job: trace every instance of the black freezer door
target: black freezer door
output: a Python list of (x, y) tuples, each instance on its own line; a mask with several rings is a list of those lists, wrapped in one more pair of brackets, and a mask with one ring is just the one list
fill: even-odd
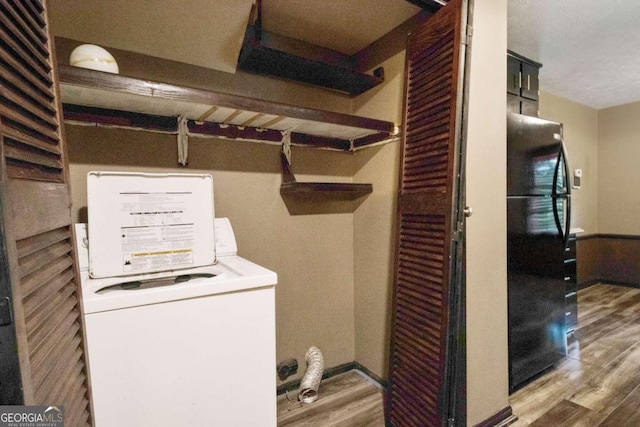
[(566, 353), (564, 254), (567, 220), (568, 199), (549, 196), (533, 196), (529, 197), (507, 197), (508, 238), (508, 295), (509, 343), (509, 383), (511, 392), (527, 380), (560, 360)]
[(507, 117), (507, 196), (546, 195), (554, 194), (554, 178), (555, 176), (556, 194), (568, 192), (566, 177), (567, 171), (563, 152), (562, 139), (562, 128), (561, 124), (538, 118), (508, 112)]

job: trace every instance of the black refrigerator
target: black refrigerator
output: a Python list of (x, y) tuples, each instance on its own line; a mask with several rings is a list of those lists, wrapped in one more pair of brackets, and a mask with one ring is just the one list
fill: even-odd
[(565, 356), (567, 351), (565, 313), (564, 254), (569, 235), (571, 202), (567, 157), (562, 138), (562, 124), (519, 114), (507, 113), (507, 227), (508, 275), (509, 386), (511, 393), (537, 374), (556, 363)]

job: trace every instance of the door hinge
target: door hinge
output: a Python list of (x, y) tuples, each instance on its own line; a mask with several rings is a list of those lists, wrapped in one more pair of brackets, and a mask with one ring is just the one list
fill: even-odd
[(455, 419), (453, 418), (449, 418), (448, 421), (448, 427), (455, 427)]
[(12, 325), (11, 305), (9, 297), (0, 298), (0, 326)]
[(457, 221), (456, 225), (456, 229), (454, 233), (453, 234), (453, 240), (457, 242), (461, 241), (462, 239), (464, 227), (464, 222), (462, 221)]
[(471, 25), (467, 25), (465, 34), (463, 42), (464, 45), (470, 45), (473, 34), (473, 28)]

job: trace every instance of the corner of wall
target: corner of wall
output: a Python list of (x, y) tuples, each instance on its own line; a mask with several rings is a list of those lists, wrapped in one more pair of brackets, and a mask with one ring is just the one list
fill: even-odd
[(507, 0), (484, 0), (474, 2), (473, 19), (473, 31), (470, 78), (466, 177), (467, 204), (475, 211), (467, 223), (467, 314), (467, 424), (472, 425), (480, 423), (509, 406), (508, 391), (508, 356), (506, 252), (506, 96), (507, 4)]
[[(373, 192), (354, 213), (354, 281), (355, 341), (356, 361), (385, 380), (387, 376), (390, 333), (390, 309), (393, 278), (393, 256), (395, 244), (395, 221), (399, 159), (399, 140), (382, 145), (366, 148), (356, 152), (354, 156), (354, 182), (373, 183)], [(384, 50), (383, 55), (378, 55), (374, 52), (369, 56), (384, 58), (382, 63), (371, 67), (383, 66), (385, 71), (385, 83), (352, 99), (352, 114), (401, 123), (405, 59), (403, 46), (407, 35), (397, 31), (388, 39), (370, 48)]]

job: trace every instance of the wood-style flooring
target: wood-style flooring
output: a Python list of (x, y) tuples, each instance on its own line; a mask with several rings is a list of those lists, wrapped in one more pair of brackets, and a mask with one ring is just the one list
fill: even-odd
[(640, 289), (600, 284), (578, 291), (578, 326), (569, 339), (568, 356), (553, 369), (510, 396), (510, 403), (517, 420), (512, 426), (553, 427), (583, 426), (588, 427), (623, 426), (640, 426)]
[(325, 380), (321, 383), (317, 400), (309, 404), (302, 404), (297, 401), (297, 391), (290, 392), (288, 396), (282, 395), (278, 397), (278, 427), (384, 427), (383, 398), (383, 393), (378, 385), (357, 371), (353, 370)]
[[(571, 426), (592, 427), (640, 427), (640, 289), (608, 285), (596, 285), (578, 292), (578, 326), (569, 339), (569, 355), (554, 368), (510, 396), (510, 403), (517, 420), (509, 427), (567, 427)], [(278, 427), (384, 427), (382, 390), (372, 381), (354, 370), (323, 381), (319, 391), (319, 399), (311, 404), (302, 405), (297, 402), (297, 392), (289, 393), (290, 402), (284, 394), (278, 398)]]

